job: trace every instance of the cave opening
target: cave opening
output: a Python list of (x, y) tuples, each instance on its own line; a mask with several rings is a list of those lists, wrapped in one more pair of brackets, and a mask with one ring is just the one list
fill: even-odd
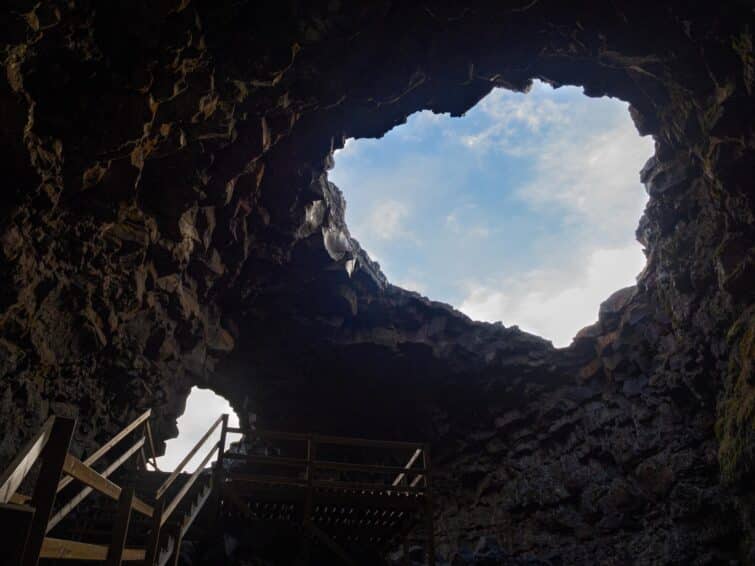
[(346, 220), (351, 233), (381, 266), (391, 283), (452, 305), (474, 319), (513, 325), (551, 340), (558, 347), (568, 346), (577, 332), (597, 320), (598, 305), (616, 290), (632, 285), (645, 264), (645, 257), (634, 233), (648, 198), (638, 174), (655, 149), (651, 135), (640, 136), (630, 116), (627, 103), (615, 98), (586, 96), (581, 88), (572, 86), (554, 87), (537, 79), (526, 93), (496, 88), (460, 118), (426, 111), (418, 112), (380, 138), (349, 138), (342, 150), (336, 151), (329, 177), (343, 192), (347, 202)]
[[(156, 459), (161, 469), (170, 471), (174, 469), (195, 445), (219, 416), (224, 413), (229, 415), (229, 427), (239, 427), (239, 419), (228, 400), (209, 389), (200, 388), (195, 386), (191, 390), (186, 400), (185, 410), (177, 422), (178, 436), (166, 441), (166, 446), (164, 454)], [(200, 450), (187, 464), (186, 470), (193, 470), (204, 456), (204, 452)], [(217, 430), (215, 436), (220, 435)], [(217, 460), (215, 458), (208, 465)]]

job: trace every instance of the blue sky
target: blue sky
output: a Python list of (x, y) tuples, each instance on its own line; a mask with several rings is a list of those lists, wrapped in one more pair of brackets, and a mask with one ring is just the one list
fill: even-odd
[(644, 265), (644, 256), (633, 234), (648, 197), (639, 180), (639, 171), (654, 151), (651, 137), (640, 138), (630, 119), (626, 103), (610, 98), (588, 99), (579, 87), (554, 88), (538, 81), (527, 95), (497, 88), (460, 119), (424, 111), (414, 115), (380, 139), (351, 139), (335, 156), (335, 166), (328, 177), (343, 190), (347, 201), (346, 220), (352, 234), (381, 266), (391, 282), (455, 306), (473, 318), (516, 325), (565, 347), (578, 330), (596, 320), (599, 304), (615, 290), (631, 284)]

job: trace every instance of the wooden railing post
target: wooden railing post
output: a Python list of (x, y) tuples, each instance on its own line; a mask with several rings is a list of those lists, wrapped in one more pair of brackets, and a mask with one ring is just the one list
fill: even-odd
[(221, 433), (219, 443), (219, 449), (217, 461), (217, 465), (219, 469), (222, 469), (223, 467), (224, 454), (226, 446), (227, 433), (229, 416), (228, 414), (222, 414), (222, 418)]
[(313, 507), (313, 497), (314, 463), (316, 455), (316, 442), (314, 436), (308, 434), (306, 448), (307, 453), (306, 457), (305, 478), (307, 486), (305, 496), (302, 523), (303, 530), (302, 535), (302, 544), (296, 562), (297, 566), (305, 566), (309, 561), (309, 557), (311, 544), (311, 540), (313, 535), (311, 527)]
[[(222, 501), (223, 487), (225, 476), (224, 463), (224, 459), (227, 437), (228, 422), (229, 414), (222, 414), (222, 421), (220, 439), (218, 443), (218, 455), (213, 476), (213, 499), (214, 511), (214, 516), (219, 520), (222, 510)], [(219, 530), (220, 527), (220, 520), (215, 523)]]
[(156, 459), (157, 458), (150, 424), (148, 419), (146, 420), (144, 425), (145, 429), (145, 434), (147, 439), (147, 443), (151, 457), (153, 466), (156, 471), (160, 471), (159, 470)]
[(163, 522), (162, 520), (165, 502), (162, 497), (155, 502), (152, 524), (152, 529), (147, 541), (144, 566), (155, 566), (159, 553), (160, 536)]
[(30, 530), (23, 561), (23, 566), (37, 566), (40, 553), (55, 500), (58, 486), (75, 427), (76, 421), (72, 419), (57, 417), (53, 425), (49, 439), (42, 454), (43, 460), (34, 490), (30, 504), (35, 510)]
[(425, 444), (423, 448), (423, 466), (425, 469), (425, 507), (426, 539), (426, 558), (428, 566), (435, 566), (436, 562), (435, 557), (434, 529), (432, 497), (431, 463), (430, 456), (430, 444)]
[(118, 512), (112, 533), (111, 543), (108, 549), (106, 564), (108, 566), (121, 566), (131, 514), (132, 505), (135, 495), (135, 491), (133, 487), (127, 487), (122, 489), (118, 504)]

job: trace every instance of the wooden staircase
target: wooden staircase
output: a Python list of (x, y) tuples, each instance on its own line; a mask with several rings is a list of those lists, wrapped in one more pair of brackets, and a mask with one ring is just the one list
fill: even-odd
[[(59, 561), (104, 562), (109, 565), (119, 565), (124, 562), (163, 566), (171, 560), (177, 565), (180, 544), (213, 494), (219, 495), (219, 465), (212, 471), (205, 468), (214, 455), (223, 453), (228, 415), (221, 415), (172, 473), (159, 472), (149, 423), (150, 411), (146, 411), (82, 462), (68, 451), (76, 421), (53, 416), (27, 444), (0, 478), (0, 529), (3, 551), (0, 555), (0, 564), (33, 566), (44, 560), (48, 565)], [(220, 426), (220, 436), (191, 475), (183, 470)], [(21, 495), (18, 490), (38, 460), (39, 468), (31, 495)], [(129, 470), (125, 465), (130, 462), (136, 464)], [(94, 492), (98, 497), (88, 498)]]
[[(0, 477), (0, 565), (29, 566), (103, 562), (109, 565), (133, 563), (148, 566), (179, 565), (182, 540), (208, 541), (220, 532), (230, 533), (261, 553), (272, 552), (276, 564), (332, 564), (334, 556), (342, 563), (356, 565), (382, 564), (387, 550), (404, 542), (407, 565), (406, 536), (420, 524), (424, 530), (427, 563), (435, 565), (432, 517), (429, 447), (419, 444), (229, 428), (227, 415), (221, 415), (172, 472), (159, 471), (157, 466), (147, 410), (82, 462), (69, 451), (75, 420), (51, 417)], [(225, 450), (227, 434), (242, 434), (250, 449), (245, 452)], [(33, 467), (37, 472), (31, 495), (19, 494), (19, 489)], [(184, 469), (205, 448), (203, 459), (190, 474)], [(204, 528), (198, 519), (202, 513), (206, 519)], [(209, 469), (208, 464), (217, 454), (217, 462)]]

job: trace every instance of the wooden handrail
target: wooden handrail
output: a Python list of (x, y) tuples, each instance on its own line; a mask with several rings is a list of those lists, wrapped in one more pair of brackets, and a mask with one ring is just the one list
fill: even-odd
[[(70, 454), (67, 453), (63, 469), (67, 473), (86, 485), (111, 498), (111, 499), (118, 500), (121, 494), (122, 488), (88, 466)], [(153, 515), (154, 509), (136, 497), (132, 503), (133, 509), (149, 517)]]
[(358, 438), (319, 435), (315, 434), (312, 439), (319, 445), (327, 444), (334, 445), (343, 445), (363, 447), (403, 449), (415, 449), (423, 447), (422, 443), (401, 441), (393, 441), (377, 440)]
[(230, 433), (237, 433), (246, 434), (253, 438), (289, 440), (306, 442), (310, 437), (316, 444), (323, 445), (344, 445), (364, 447), (404, 449), (422, 449), (424, 444), (417, 442), (378, 440), (352, 437), (345, 437), (315, 434), (311, 435), (300, 433), (295, 433), (257, 429), (248, 431), (238, 427), (230, 427), (225, 430)]
[(50, 416), (41, 429), (33, 438), (28, 441), (0, 477), (0, 503), (8, 503), (16, 492), (20, 486), (33, 465), (40, 456), (49, 438), (55, 422), (55, 416)]
[(156, 493), (156, 499), (160, 499), (188, 463), (220, 424), (224, 421), (224, 417), (221, 415), (211, 426), (208, 430), (178, 465), (168, 478), (163, 483), (158, 489)]
[[(52, 517), (48, 523), (47, 530), (48, 534), (52, 528), (53, 528), (93, 491), (93, 487), (86, 486), (74, 497), (70, 500)], [(102, 477), (107, 478), (125, 462), (132, 456), (144, 445), (145, 440), (143, 437), (138, 441), (107, 468), (101, 474)]]
[[(422, 454), (422, 449), (418, 447), (415, 451), (412, 456), (408, 462), (403, 468), (407, 470), (411, 469), (414, 464), (417, 460)], [(393, 486), (396, 486), (400, 484), (406, 476), (406, 472), (401, 472), (397, 476), (392, 483)]]
[[(135, 419), (85, 460), (82, 462), (87, 466), (91, 466), (134, 430), (151, 416), (151, 410), (147, 410)], [(68, 475), (59, 482), (57, 490), (59, 492), (67, 486), (74, 479)]]
[(306, 467), (307, 461), (306, 459), (274, 456), (266, 456), (234, 454), (226, 454), (226, 458), (237, 459), (242, 459), (249, 463), (254, 464), (280, 466), (285, 467), (302, 468)]
[(379, 473), (413, 473), (425, 473), (425, 469), (408, 470), (404, 467), (400, 466), (388, 466), (368, 464), (363, 464), (344, 462), (314, 460), (312, 464), (315, 469), (326, 469), (342, 471), (355, 471)]
[(170, 503), (165, 509), (162, 516), (161, 523), (164, 524), (183, 498), (188, 492), (213, 455), (219, 450), (220, 444), (216, 443), (196, 469)]

